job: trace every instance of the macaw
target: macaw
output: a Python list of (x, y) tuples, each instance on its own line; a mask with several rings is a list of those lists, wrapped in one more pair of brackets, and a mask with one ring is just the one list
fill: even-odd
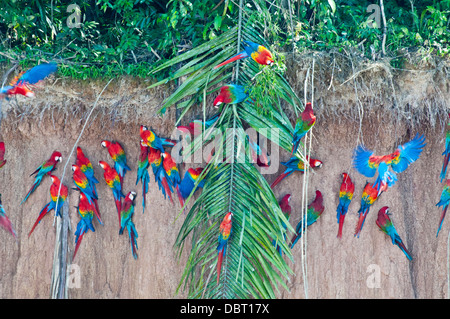
[(150, 177), (148, 172), (149, 162), (148, 158), (149, 156), (149, 149), (150, 149), (146, 143), (141, 139), (140, 146), (140, 156), (138, 160), (138, 167), (136, 185), (141, 181), (142, 183), (142, 193), (143, 201), (142, 199), (143, 214), (145, 210), (146, 199), (146, 195), (148, 192), (149, 188), (148, 183), (149, 185)]
[(163, 163), (162, 163), (164, 171), (165, 171), (168, 177), (170, 182), (173, 187), (179, 189), (179, 185), (181, 181), (181, 178), (176, 164), (169, 153), (164, 152), (161, 155), (163, 159)]
[(1, 168), (6, 164), (6, 160), (4, 159), (5, 151), (5, 146), (4, 142), (0, 142), (0, 168)]
[[(141, 125), (140, 128), (140, 137), (145, 141), (147, 141), (149, 136), (149, 133), (151, 132), (152, 133), (160, 140), (162, 145), (165, 146), (174, 147), (177, 142), (178, 141), (169, 138), (165, 138), (157, 136), (153, 131), (149, 130), (147, 126), (143, 125)], [(151, 131), (149, 132), (145, 132), (147, 131)]]
[(76, 160), (75, 164), (80, 167), (81, 171), (85, 174), (96, 195), (97, 195), (96, 186), (94, 185), (99, 183), (99, 182), (94, 175), (94, 171), (93, 166), (89, 159), (85, 156), (81, 147), (77, 147), (77, 153)]
[(296, 234), (292, 237), (290, 247), (293, 248), (296, 243), (301, 237), (304, 230), (311, 225), (315, 223), (322, 214), (324, 210), (323, 199), (322, 193), (318, 190), (316, 190), (316, 196), (314, 200), (308, 206), (306, 216), (306, 226), (302, 219), (300, 220), (296, 227)]
[(219, 283), (222, 263), (223, 262), (223, 258), (225, 255), (228, 242), (228, 240), (232, 232), (232, 218), (233, 214), (230, 212), (228, 212), (223, 219), (220, 225), (219, 232), (218, 246), (217, 249), (218, 253), (217, 270), (217, 284)]
[(75, 165), (79, 167), (82, 173), (87, 177), (88, 183), (91, 187), (94, 196), (92, 200), (94, 201), (96, 216), (99, 221), (102, 226), (103, 224), (100, 214), (98, 203), (98, 196), (96, 186), (99, 182), (94, 175), (94, 171), (93, 166), (89, 159), (85, 155), (80, 147), (77, 147), (77, 153)]
[(173, 192), (170, 180), (162, 166), (163, 161), (162, 160), (161, 152), (157, 149), (150, 147), (148, 160), (153, 172), (155, 178), (155, 182), (157, 182), (160, 190), (162, 190), (164, 197), (168, 196), (171, 202), (174, 203), (171, 195)]
[(125, 152), (120, 143), (114, 141), (102, 140), (101, 145), (107, 149), (110, 155), (114, 162), (114, 167), (118, 174), (120, 178), (120, 182), (122, 187), (123, 187), (123, 179), (126, 173), (126, 172), (131, 170), (127, 164), (127, 161)]
[[(271, 185), (271, 190), (285, 178), (290, 175), (294, 172), (297, 171), (304, 172), (304, 162), (296, 156), (292, 156), (287, 162), (281, 162), (281, 164), (287, 167), (285, 171), (277, 177), (273, 183)], [(306, 158), (309, 162), (310, 167), (315, 168), (319, 168), (323, 165), (322, 161), (315, 159), (310, 159), (307, 155)]]
[(179, 189), (178, 196), (180, 201), (181, 207), (184, 207), (185, 201), (191, 193), (196, 192), (199, 188), (203, 188), (205, 181), (203, 178), (198, 184), (195, 188), (195, 184), (203, 170), (202, 166), (197, 168), (189, 168), (185, 174), (179, 185)]
[(363, 190), (361, 201), (361, 205), (359, 211), (359, 217), (354, 236), (359, 237), (365, 220), (369, 212), (371, 207), (378, 198), (380, 197), (381, 193), (387, 190), (388, 185), (384, 183), (381, 184), (380, 187), (376, 187), (374, 184), (367, 182)]
[(252, 158), (252, 163), (256, 163), (259, 167), (269, 167), (270, 165), (270, 159), (269, 159), (267, 150), (256, 142), (248, 135), (247, 136), (248, 138), (248, 142), (251, 149), (250, 150)]
[(120, 222), (120, 214), (121, 212), (122, 200), (120, 200), (126, 196), (122, 193), (122, 189), (119, 175), (116, 170), (109, 165), (109, 164), (104, 161), (99, 161), (98, 163), (104, 170), (104, 179), (107, 185), (111, 188), (118, 213), (118, 217)]
[(1, 195), (0, 193), (0, 225), (10, 233), (12, 234), (14, 238), (18, 238), (16, 236), (16, 233), (11, 222), (7, 216), (2, 204)]
[(95, 230), (92, 222), (95, 210), (95, 208), (89, 201), (85, 194), (81, 192), (78, 207), (76, 207), (79, 214), (81, 218), (77, 225), (77, 228), (75, 234), (76, 238), (75, 239), (75, 247), (73, 256), (72, 260), (74, 260), (84, 235), (86, 233), (90, 230), (95, 233)]
[(154, 132), (143, 125), (141, 125), (140, 128), (140, 136), (142, 140), (147, 143), (148, 146), (157, 149), (162, 153), (164, 152), (164, 146), (174, 146), (177, 142), (177, 141), (166, 138), (162, 138), (157, 135)]
[(436, 236), (437, 237), (442, 226), (444, 218), (445, 218), (446, 212), (450, 203), (450, 179), (446, 179), (445, 185), (442, 191), (439, 202), (435, 205), (439, 207), (443, 206), (443, 208), (440, 220), (439, 225)]
[(342, 231), (345, 218), (349, 206), (352, 200), (355, 188), (355, 186), (348, 174), (344, 172), (342, 174), (343, 180), (340, 187), (339, 194), (339, 204), (337, 208), (337, 222), (339, 225), (337, 237), (342, 239)]
[(138, 236), (138, 234), (132, 219), (134, 212), (134, 200), (136, 196), (136, 192), (129, 192), (125, 198), (122, 207), (121, 212), (121, 216), (120, 220), (121, 226), (119, 232), (120, 235), (122, 235), (125, 228), (128, 230), (131, 246), (132, 254), (135, 259), (137, 259), (137, 250), (138, 248), (136, 239)]
[[(68, 187), (61, 183), (58, 177), (51, 175), (52, 184), (50, 187), (50, 191), (51, 201), (46, 204), (40, 212), (37, 219), (28, 235), (29, 238), (36, 227), (47, 213), (54, 209), (56, 216), (62, 217), (62, 213), (61, 213), (63, 205), (68, 195)], [(57, 195), (59, 191), (59, 196)]]
[[(445, 149), (443, 153), (442, 154), (444, 157), (443, 164), (440, 175), (441, 183), (443, 182), (443, 181), (446, 177), (447, 173), (447, 169), (450, 158), (450, 122), (448, 123), (447, 124), (446, 136), (445, 141)], [(449, 112), (449, 116), (450, 118), (450, 114)]]
[(316, 117), (313, 112), (312, 103), (308, 102), (296, 122), (293, 135), (293, 146), (291, 151), (291, 155), (297, 152), (298, 147), (302, 138), (309, 132), (314, 125), (316, 121)]
[(244, 50), (238, 54), (227, 60), (214, 67), (213, 69), (216, 69), (220, 67), (230, 63), (234, 61), (250, 57), (259, 64), (264, 65), (273, 65), (274, 61), (272, 53), (266, 48), (263, 46), (253, 42), (245, 40), (243, 40), (244, 46)]
[[(381, 173), (379, 168), (381, 162), (386, 164), (382, 166), (383, 170), (381, 171), (382, 175), (377, 178), (378, 186), (381, 181), (391, 183), (387, 186), (392, 186), (396, 179), (396, 173), (402, 173), (407, 167), (418, 159), (425, 145), (425, 136), (416, 134), (416, 136), (410, 141), (402, 145), (399, 145), (393, 153), (387, 155), (379, 156), (373, 155), (374, 152), (365, 148), (364, 146), (360, 145), (356, 148), (353, 157), (353, 165), (358, 171), (358, 172), (367, 177), (373, 177), (377, 171)], [(391, 173), (386, 166), (390, 166), (395, 173)]]
[(57, 71), (57, 63), (44, 63), (34, 67), (27, 71), (14, 78), (10, 85), (0, 89), (0, 99), (5, 97), (8, 99), (10, 96), (18, 94), (23, 95), (29, 97), (33, 97), (36, 95), (28, 87), (34, 85), (40, 81), (45, 79), (49, 75)]
[(42, 180), (42, 178), (46, 175), (50, 175), (51, 172), (56, 169), (56, 167), (57, 163), (62, 161), (61, 153), (57, 151), (54, 151), (51, 156), (48, 160), (43, 162), (30, 176), (36, 174), (34, 183), (25, 197), (22, 201), (21, 204), (23, 204), (28, 198), (37, 188), (40, 184)]
[[(288, 221), (289, 219), (292, 211), (291, 207), (289, 203), (291, 199), (291, 194), (286, 194), (281, 200), (279, 203), (280, 208)], [(280, 246), (278, 245), (276, 240), (274, 239), (273, 238), (272, 243), (281, 256), (282, 255), (282, 251)], [(286, 232), (287, 226), (285, 223), (282, 223), (282, 226)], [(286, 234), (284, 234), (284, 240), (286, 240)]]
[(393, 245), (397, 245), (411, 262), (412, 258), (410, 253), (407, 249), (399, 235), (396, 230), (389, 216), (390, 215), (388, 206), (384, 206), (379, 210), (378, 215), (376, 222), (377, 226), (386, 234), (391, 238)]
[(236, 104), (242, 102), (248, 98), (248, 94), (247, 94), (245, 89), (243, 86), (234, 84), (227, 84), (229, 85), (222, 86), (219, 94), (215, 99), (213, 103), (214, 107), (218, 107), (221, 103), (228, 104)]

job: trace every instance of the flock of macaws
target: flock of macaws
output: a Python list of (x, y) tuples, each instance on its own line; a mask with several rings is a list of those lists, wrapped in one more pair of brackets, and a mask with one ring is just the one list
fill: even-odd
[[(155, 182), (164, 196), (174, 203), (172, 195), (176, 192), (180, 205), (184, 208), (186, 199), (204, 185), (205, 180), (198, 180), (204, 168), (189, 168), (182, 179), (175, 161), (166, 149), (174, 146), (178, 142), (167, 138), (161, 137), (146, 126), (140, 125), (140, 155), (138, 160), (136, 185), (142, 184), (142, 205), (144, 213), (146, 205), (146, 195), (149, 190), (150, 177), (149, 170), (151, 166)], [(392, 154), (378, 156), (361, 145), (355, 149), (353, 157), (353, 166), (361, 174), (369, 178), (377, 176), (374, 182), (367, 182), (363, 190), (358, 221), (354, 236), (359, 237), (366, 218), (373, 203), (397, 181), (396, 173), (401, 173), (417, 160), (426, 144), (423, 136), (416, 135), (414, 139), (398, 147)], [(126, 173), (131, 170), (127, 163), (126, 154), (121, 144), (115, 141), (102, 140), (100, 145), (107, 149), (113, 164), (99, 160), (98, 165), (102, 168), (104, 181), (112, 191), (119, 220), (119, 235), (127, 228), (133, 257), (137, 259), (137, 230), (132, 220), (135, 208), (136, 192), (131, 191), (124, 195), (123, 183)], [(99, 196), (96, 186), (99, 182), (94, 175), (93, 166), (80, 147), (77, 147), (76, 161), (72, 166), (72, 179), (76, 189), (79, 193), (79, 202), (77, 208), (80, 218), (75, 234), (75, 242), (74, 259), (83, 237), (90, 230), (95, 231), (93, 221), (95, 216), (99, 224), (103, 225), (98, 203)], [(42, 208), (28, 236), (32, 234), (39, 222), (52, 210), (61, 217), (64, 203), (68, 196), (69, 189), (52, 173), (62, 158), (61, 152), (56, 151), (30, 175), (35, 175), (33, 184), (21, 204), (25, 203), (47, 175), (51, 178), (50, 195), (51, 201)], [(315, 124), (316, 120), (311, 103), (307, 103), (296, 122), (292, 136), (292, 147), (289, 160), (281, 163), (287, 168), (270, 184), (272, 189), (287, 177), (298, 171), (303, 173), (307, 165), (315, 170), (323, 165), (322, 161), (306, 157), (306, 165), (299, 155), (298, 148), (303, 138)], [(0, 98), (9, 98), (18, 94), (33, 98), (34, 93), (31, 89), (38, 83), (57, 70), (55, 62), (39, 65), (16, 77), (9, 86), (1, 89)], [(348, 173), (343, 173), (341, 185), (339, 189), (339, 204), (337, 208), (338, 238), (342, 237), (344, 221), (354, 194), (355, 186)], [(274, 62), (272, 53), (266, 47), (245, 40), (245, 50), (213, 68), (221, 67), (231, 62), (250, 57), (259, 64), (271, 66)], [(307, 227), (315, 223), (324, 211), (323, 198), (321, 191), (316, 190), (315, 199), (307, 206), (306, 220), (298, 222), (295, 233), (288, 245), (293, 248)], [(217, 282), (219, 282), (222, 263), (232, 231), (233, 212), (225, 212), (218, 231), (219, 235), (217, 250)], [(235, 104), (247, 100), (249, 96), (244, 87), (236, 84), (223, 85), (213, 103), (214, 107), (224, 104)], [(393, 244), (399, 246), (410, 261), (412, 258), (397, 232), (389, 216), (389, 208), (385, 205), (378, 213), (376, 225), (391, 238)], [(205, 122), (193, 121), (187, 126), (177, 127), (190, 142), (205, 128), (212, 127), (219, 117), (220, 112)], [(447, 179), (438, 205), (443, 207), (438, 234), (450, 202), (450, 179)], [(442, 171), (440, 176), (441, 182), (445, 179), (450, 155), (450, 122), (447, 131)], [(269, 165), (265, 152), (254, 141), (250, 142), (260, 166)], [(0, 224), (15, 237), (16, 234), (3, 208), (0, 194)], [(289, 204), (292, 195), (286, 194), (278, 204), (288, 221), (292, 210)], [(0, 141), (0, 168), (5, 165), (5, 145)], [(274, 247), (281, 254), (277, 241), (273, 240)]]

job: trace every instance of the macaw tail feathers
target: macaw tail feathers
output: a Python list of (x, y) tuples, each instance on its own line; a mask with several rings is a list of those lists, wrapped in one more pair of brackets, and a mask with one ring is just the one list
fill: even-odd
[(249, 55), (244, 51), (240, 53), (221, 63), (214, 67), (213, 69), (216, 69), (220, 67), (235, 61), (241, 59), (249, 57)]
[(84, 235), (89, 229), (93, 232), (95, 232), (95, 230), (91, 222), (88, 225), (88, 223), (85, 219), (81, 219), (78, 224), (77, 227), (77, 229), (75, 233), (76, 238), (75, 241), (76, 245), (74, 250), (74, 254), (73, 255), (72, 260), (74, 260), (77, 252), (81, 243), (82, 239)]
[(42, 179), (42, 176), (37, 176), (32, 186), (25, 197), (22, 201), (21, 204), (23, 204), (28, 198), (36, 189), (39, 185)]
[(276, 179), (271, 185), (271, 189), (272, 189), (281, 182), (281, 181), (292, 173), (292, 171), (285, 171), (285, 172), (279, 175)]
[(183, 211), (185, 212), (185, 207), (184, 209), (185, 201), (182, 195), (181, 191), (178, 184), (177, 186), (176, 186), (176, 187), (178, 199), (179, 199), (180, 205), (183, 209), (184, 207)]
[(170, 185), (168, 183), (167, 177), (166, 179), (165, 177), (160, 180), (160, 181), (163, 187), (163, 193), (168, 196), (172, 204), (174, 204), (174, 202), (171, 195), (172, 193), (172, 191)]
[(93, 199), (94, 205), (94, 212), (100, 224), (103, 225), (103, 223), (100, 212), (99, 211), (98, 201), (97, 199)]
[(223, 257), (225, 248), (223, 248), (223, 249), (219, 251), (217, 265), (217, 284), (219, 284), (220, 276), (221, 272), (221, 268), (223, 260)]
[(132, 254), (135, 259), (137, 259), (138, 255), (137, 254), (137, 250), (138, 248), (136, 239), (138, 236), (134, 223), (130, 220), (128, 222), (119, 229), (119, 235), (122, 235), (124, 231), (125, 227), (126, 227), (129, 234), (130, 241)]
[(401, 239), (396, 239), (395, 244), (401, 249), (408, 259), (409, 260), (411, 261), (412, 259), (412, 257), (410, 253), (407, 249), (403, 242), (402, 243)]
[(122, 202), (120, 198), (119, 199), (115, 198), (115, 203), (118, 214), (119, 222), (120, 224), (121, 216), (121, 212)]
[(445, 206), (442, 212), (442, 214), (440, 219), (439, 226), (437, 232), (436, 237), (438, 237), (438, 235), (441, 229), (446, 213), (446, 212), (448, 208), (448, 206)]
[(39, 215), (32, 228), (28, 235), (29, 238), (30, 236), (36, 227), (40, 222), (45, 215), (51, 210), (50, 208), (51, 202), (48, 203), (48, 204), (44, 206), (44, 207), (39, 214)]
[(339, 225), (338, 230), (337, 238), (342, 238), (342, 232), (345, 218), (345, 214), (340, 214), (339, 218), (338, 216), (338, 221)]
[(440, 174), (440, 178), (441, 182), (441, 184), (446, 177), (447, 173), (447, 169), (450, 158), (450, 153), (447, 153), (444, 158), (442, 169)]
[(142, 198), (143, 213), (145, 212), (146, 202), (146, 194), (148, 193), (149, 187), (150, 175), (149, 177), (148, 171), (146, 171), (143, 176), (142, 183)]
[(0, 226), (2, 226), (4, 228), (16, 238), (16, 234), (14, 230), (11, 222), (6, 215), (2, 215), (4, 216), (0, 216)]
[(361, 230), (362, 230), (364, 222), (366, 218), (369, 211), (368, 209), (361, 212), (360, 212), (358, 221), (357, 225), (355, 229), (355, 233), (354, 236), (358, 238), (359, 238)]

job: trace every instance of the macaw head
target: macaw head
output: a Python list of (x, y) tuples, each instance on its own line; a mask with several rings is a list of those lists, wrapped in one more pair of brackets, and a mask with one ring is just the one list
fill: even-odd
[(111, 144), (111, 142), (107, 140), (103, 140), (101, 143), (101, 146), (105, 148), (108, 148)]
[(127, 194), (127, 196), (131, 202), (132, 201), (136, 198), (136, 192), (131, 191)]
[(281, 201), (284, 203), (289, 203), (291, 199), (291, 194), (286, 194), (282, 199)]
[(62, 154), (60, 152), (56, 151), (55, 150), (52, 154), (51, 159), (56, 162), (57, 161), (62, 162)]
[(100, 161), (99, 160), (98, 165), (104, 169), (105, 170), (109, 168), (110, 168), (109, 164), (104, 161)]
[(213, 106), (217, 108), (218, 108), (219, 105), (223, 103), (223, 100), (224, 98), (222, 94), (219, 94), (215, 99), (213, 103)]
[(310, 163), (311, 167), (315, 168), (319, 168), (322, 167), (323, 163), (322, 161), (316, 159), (312, 159), (308, 162)]
[(80, 170), (79, 166), (78, 166), (74, 164), (71, 166), (72, 171), (75, 172), (79, 170)]
[(52, 181), (53, 184), (57, 184), (58, 185), (60, 181), (58, 177), (54, 175), (51, 175), (50, 177)]
[(382, 207), (379, 211), (378, 214), (379, 215), (390, 215), (389, 207), (387, 206)]

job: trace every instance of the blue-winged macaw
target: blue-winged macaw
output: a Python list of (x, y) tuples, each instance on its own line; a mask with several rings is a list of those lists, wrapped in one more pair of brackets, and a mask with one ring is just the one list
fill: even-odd
[[(450, 158), (450, 122), (448, 123), (447, 124), (446, 136), (445, 141), (445, 148), (443, 153), (442, 154), (444, 157), (443, 164), (440, 175), (441, 184), (446, 177), (447, 173), (447, 169)], [(450, 114), (449, 112), (449, 116), (450, 118)]]
[(93, 232), (95, 232), (92, 221), (93, 219), (95, 208), (89, 201), (85, 194), (81, 192), (78, 207), (76, 207), (81, 219), (77, 224), (77, 228), (75, 234), (76, 238), (75, 239), (75, 247), (73, 256), (71, 260), (74, 260), (84, 235), (86, 233), (90, 230)]
[(227, 60), (214, 67), (215, 70), (220, 67), (230, 63), (234, 61), (250, 57), (259, 64), (264, 65), (273, 65), (274, 61), (272, 53), (265, 47), (259, 44), (249, 41), (245, 40), (241, 42), (243, 42), (244, 46), (244, 50), (238, 54)]
[(50, 175), (51, 172), (56, 169), (56, 167), (57, 163), (62, 161), (61, 153), (57, 151), (54, 151), (49, 159), (47, 160), (38, 167), (30, 176), (36, 174), (34, 183), (25, 197), (22, 201), (21, 204), (23, 204), (28, 198), (37, 188), (40, 184), (42, 180), (42, 178), (46, 175)]
[(314, 114), (311, 102), (308, 102), (305, 107), (301, 114), (297, 120), (294, 129), (293, 137), (292, 142), (293, 146), (291, 151), (291, 155), (297, 152), (298, 147), (302, 138), (309, 132), (314, 125), (316, 121), (316, 117)]
[(229, 84), (221, 87), (219, 95), (216, 97), (213, 103), (214, 107), (218, 107), (221, 103), (228, 104), (236, 104), (242, 102), (248, 98), (248, 94), (243, 86), (234, 84)]
[(126, 196), (122, 205), (120, 222), (121, 226), (119, 232), (120, 235), (122, 235), (125, 228), (128, 230), (131, 246), (132, 254), (135, 259), (137, 259), (137, 250), (138, 248), (136, 238), (137, 240), (138, 234), (134, 224), (132, 220), (134, 213), (134, 200), (136, 196), (136, 193), (131, 191)]
[(146, 194), (148, 194), (150, 177), (148, 171), (149, 165), (150, 167), (148, 158), (150, 149), (146, 143), (141, 139), (140, 146), (140, 155), (138, 159), (138, 167), (136, 185), (141, 181), (142, 185), (142, 198), (143, 196), (142, 202), (143, 212), (144, 214), (146, 203)]
[(219, 283), (222, 263), (223, 261), (223, 257), (225, 256), (228, 242), (230, 236), (232, 232), (232, 218), (233, 214), (230, 212), (228, 212), (223, 219), (220, 225), (219, 232), (218, 246), (217, 249), (218, 253), (217, 270), (217, 284)]
[(11, 222), (7, 216), (2, 204), (1, 195), (0, 193), (0, 226), (4, 228), (6, 230), (13, 235), (14, 238), (18, 238), (16, 236), (16, 233)]
[(377, 225), (380, 229), (382, 231), (390, 237), (393, 245), (397, 245), (411, 262), (412, 258), (410, 253), (407, 249), (399, 235), (396, 230), (389, 216), (389, 209), (386, 205), (379, 210), (378, 215), (376, 222)]
[[(296, 171), (301, 171), (299, 172), (303, 173), (305, 168), (304, 163), (303, 161), (296, 156), (292, 156), (287, 162), (281, 162), (281, 164), (287, 167), (285, 171), (277, 177), (273, 183), (271, 185), (271, 189), (272, 189), (277, 185), (285, 178), (292, 174), (292, 173)], [(319, 168), (323, 165), (322, 161), (315, 159), (310, 159), (307, 155), (306, 158), (308, 160), (310, 167), (315, 168)]]
[(102, 140), (101, 145), (107, 149), (110, 155), (114, 162), (114, 167), (118, 174), (119, 174), (121, 185), (123, 188), (123, 180), (126, 173), (126, 172), (131, 170), (127, 164), (127, 161), (125, 152), (123, 148), (120, 143), (114, 141)]
[(442, 226), (446, 213), (447, 210), (450, 203), (450, 179), (446, 179), (445, 185), (442, 191), (439, 202), (435, 205), (443, 208), (436, 236), (437, 237)]
[(348, 208), (352, 200), (355, 188), (355, 186), (348, 174), (344, 172), (342, 175), (343, 179), (340, 187), (339, 194), (339, 204), (337, 208), (337, 222), (339, 225), (337, 238), (342, 238), (342, 231), (345, 218), (346, 214), (347, 214)]

